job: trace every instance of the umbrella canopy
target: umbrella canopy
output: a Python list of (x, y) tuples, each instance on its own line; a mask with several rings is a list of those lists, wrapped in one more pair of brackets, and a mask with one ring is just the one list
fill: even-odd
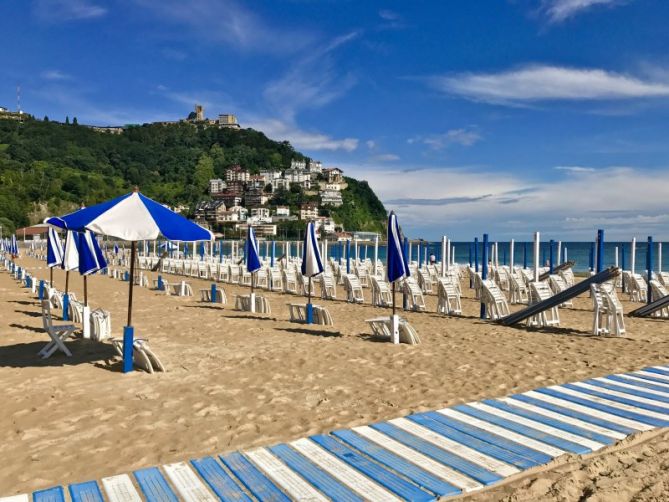
[(128, 241), (155, 240), (161, 235), (172, 241), (191, 241), (212, 240), (214, 236), (211, 232), (136, 191), (102, 203), (82, 209), (64, 216), (49, 218), (44, 222), (56, 227), (80, 231), (89, 230), (97, 234), (110, 236)]
[(313, 222), (308, 222), (303, 247), (301, 270), (303, 276), (308, 277), (313, 277), (323, 273), (324, 270), (321, 257), (315, 230), (315, 226)]
[(78, 234), (72, 231), (68, 231), (66, 237), (62, 267), (66, 271), (78, 270), (79, 266), (79, 254), (78, 243), (79, 239)]
[(262, 267), (259, 256), (258, 245), (252, 225), (248, 225), (247, 238), (245, 244), (245, 259), (247, 271), (250, 273), (254, 273)]
[(49, 268), (62, 266), (64, 254), (63, 246), (59, 236), (54, 228), (49, 228), (47, 238), (47, 265)]
[(387, 273), (388, 281), (392, 283), (410, 276), (410, 272), (402, 244), (403, 238), (395, 213), (392, 210), (388, 218), (387, 237)]
[(79, 250), (79, 264), (78, 269), (81, 275), (87, 276), (107, 267), (107, 264), (102, 252), (93, 233), (89, 231), (83, 233), (79, 233), (78, 252)]

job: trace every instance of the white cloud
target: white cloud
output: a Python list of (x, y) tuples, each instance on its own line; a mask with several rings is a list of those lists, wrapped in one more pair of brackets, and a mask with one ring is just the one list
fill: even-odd
[(43, 79), (47, 80), (56, 81), (69, 80), (73, 77), (61, 71), (56, 69), (51, 70), (45, 70), (40, 74)]
[(293, 53), (302, 49), (312, 41), (312, 35), (300, 27), (288, 26), (281, 28), (272, 26), (244, 4), (233, 0), (173, 0), (133, 0), (136, 4), (149, 10), (163, 19), (185, 28), (194, 36), (213, 43), (221, 43), (244, 50), (268, 53)]
[(380, 162), (391, 162), (400, 160), (399, 156), (395, 154), (380, 154), (373, 157), (372, 156), (372, 160)]
[(47, 22), (60, 22), (80, 20), (99, 18), (107, 14), (107, 9), (88, 0), (36, 0), (33, 4), (33, 14), (42, 21)]
[(434, 134), (423, 136), (418, 136), (411, 138), (407, 141), (410, 144), (421, 143), (427, 145), (434, 150), (441, 150), (455, 144), (466, 147), (474, 145), (483, 138), (477, 131), (472, 129), (461, 128), (459, 129), (453, 129), (441, 134)]
[(558, 166), (554, 168), (557, 170), (564, 171), (572, 173), (579, 173), (594, 172), (595, 168), (590, 167), (576, 166)]
[(355, 138), (349, 138), (335, 139), (328, 135), (314, 131), (308, 131), (300, 128), (293, 123), (283, 121), (276, 119), (260, 119), (251, 121), (247, 126), (260, 131), (262, 131), (267, 136), (275, 140), (280, 141), (287, 140), (299, 150), (314, 151), (335, 151), (339, 150), (347, 152), (351, 152), (357, 149), (359, 140)]
[(669, 177), (665, 176), (669, 169), (651, 170), (628, 167), (611, 167), (580, 171), (578, 176), (569, 176), (555, 180), (542, 180), (536, 183), (521, 175), (501, 169), (485, 170), (464, 167), (399, 170), (380, 165), (344, 165), (340, 165), (350, 176), (367, 180), (389, 210), (395, 208), (403, 226), (410, 236), (434, 239), (445, 234), (454, 239), (467, 240), (486, 231), (491, 233), (492, 239), (531, 239), (532, 231), (540, 230), (546, 238), (592, 240), (597, 228), (605, 228), (609, 239), (628, 239), (634, 236), (653, 235), (657, 238), (669, 238), (669, 212), (666, 207), (666, 195), (669, 191)]
[(597, 6), (611, 6), (618, 5), (625, 2), (619, 0), (543, 0), (541, 11), (548, 17), (549, 22), (554, 23), (559, 23), (593, 8)]
[(373, 140), (367, 140), (365, 143), (368, 149), (373, 150), (376, 148), (376, 142)]
[(447, 76), (432, 77), (428, 80), (432, 87), (444, 93), (463, 97), (468, 99), (493, 103), (506, 104), (554, 100), (618, 100), (636, 98), (669, 97), (669, 83), (662, 81), (649, 81), (632, 76), (599, 69), (583, 69), (545, 65), (528, 65), (519, 68), (495, 73), (463, 73)]

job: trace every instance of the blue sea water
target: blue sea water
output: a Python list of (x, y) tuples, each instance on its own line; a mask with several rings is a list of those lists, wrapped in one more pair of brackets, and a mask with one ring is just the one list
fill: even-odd
[[(590, 268), (590, 256), (594, 243), (588, 242), (562, 242), (563, 258), (566, 247), (567, 259), (575, 262), (574, 271), (579, 272), (587, 272)], [(631, 266), (631, 242), (605, 242), (603, 264), (604, 268), (615, 265), (616, 248), (618, 248), (618, 265), (628, 270)], [(533, 242), (515, 242), (514, 249), (514, 265), (523, 265), (525, 261), (525, 252), (528, 266), (532, 266), (533, 254)], [(474, 247), (472, 242), (452, 242), (455, 249), (455, 261), (462, 264), (470, 262), (470, 247)], [(636, 249), (635, 271), (639, 272), (646, 270), (647, 242), (637, 242)], [(423, 242), (420, 246), (420, 255), (421, 263), (425, 258), (425, 250), (427, 247), (427, 256), (434, 254), (437, 260), (441, 260), (441, 242)], [(510, 242), (499, 242), (499, 250), (498, 255), (500, 264), (508, 265), (510, 261)], [(328, 251), (329, 257), (345, 257), (345, 244), (330, 244)], [(542, 264), (547, 264), (550, 258), (550, 242), (541, 242), (540, 260)], [(359, 257), (373, 258), (373, 244), (359, 244)], [(662, 270), (669, 270), (669, 248), (663, 243)], [(654, 242), (653, 249), (653, 269), (658, 270), (658, 245)], [(412, 245), (411, 259), (416, 261), (418, 257), (417, 251), (418, 245), (415, 241)], [(384, 245), (379, 246), (379, 259), (385, 261), (386, 249)], [(554, 242), (554, 263), (558, 264), (557, 251), (557, 242)], [(478, 259), (481, 264), (482, 252), (482, 245), (479, 241)], [(350, 255), (354, 256), (353, 248)]]

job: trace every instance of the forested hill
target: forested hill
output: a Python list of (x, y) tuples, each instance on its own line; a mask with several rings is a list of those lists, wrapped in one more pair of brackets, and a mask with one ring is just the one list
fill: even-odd
[[(91, 205), (127, 192), (136, 185), (147, 195), (169, 205), (185, 205), (191, 208), (200, 200), (207, 198), (208, 180), (212, 177), (224, 177), (226, 168), (238, 164), (254, 173), (264, 169), (282, 170), (290, 167), (291, 159), (302, 160), (306, 158), (286, 141), (278, 142), (269, 139), (261, 132), (250, 129), (238, 130), (196, 127), (187, 123), (168, 125), (146, 125), (127, 128), (121, 135), (98, 132), (84, 126), (29, 119), (21, 123), (14, 120), (0, 120), (0, 223), (6, 231), (40, 221), (45, 215), (60, 214), (74, 209), (82, 203)], [(366, 183), (353, 180), (342, 194), (346, 203), (344, 207), (331, 211), (333, 218), (348, 230), (380, 230), (386, 214), (382, 204)]]

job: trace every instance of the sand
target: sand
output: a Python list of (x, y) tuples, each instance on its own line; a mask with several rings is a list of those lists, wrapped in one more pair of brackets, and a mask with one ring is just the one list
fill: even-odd
[[(165, 463), (274, 443), (461, 403), (669, 362), (669, 321), (626, 319), (628, 336), (622, 339), (587, 337), (592, 320), (591, 301), (587, 296), (576, 300), (573, 309), (561, 309), (562, 328), (542, 331), (501, 327), (478, 319), (479, 305), (464, 286), (463, 318), (435, 315), (436, 296), (427, 297), (428, 313), (406, 313), (422, 339), (421, 346), (398, 346), (373, 340), (364, 320), (389, 312), (369, 306), (317, 300), (330, 309), (335, 327), (310, 327), (288, 322), (287, 303), (297, 301), (295, 296), (267, 293), (273, 310), (269, 317), (233, 311), (232, 297), (249, 289), (225, 285), (229, 305), (201, 304), (197, 298), (168, 297), (147, 289), (136, 288), (133, 317), (137, 337), (147, 338), (169, 370), (165, 374), (120, 373), (120, 361), (109, 344), (78, 340), (68, 343), (74, 357), (58, 354), (43, 362), (35, 356), (47, 339), (42, 330), (38, 303), (5, 272), (0, 274), (0, 380), (4, 392), (0, 425), (0, 496), (15, 494), (63, 483), (78, 482)], [(669, 464), (669, 432), (639, 434), (622, 446), (589, 458), (574, 456), (560, 459), (541, 471), (530, 472), (482, 494), (468, 496), (473, 500), (662, 500), (662, 492), (669, 494), (668, 476), (661, 471)], [(115, 337), (120, 337), (127, 309), (127, 283), (96, 276), (89, 279), (89, 303), (111, 311)], [(43, 264), (26, 257), (19, 261), (44, 279), (49, 275)], [(82, 297), (82, 278), (72, 273), (70, 288)], [(56, 286), (64, 286), (64, 272), (56, 271)], [(194, 291), (211, 283), (192, 279)], [(634, 305), (624, 301), (626, 312)]]

